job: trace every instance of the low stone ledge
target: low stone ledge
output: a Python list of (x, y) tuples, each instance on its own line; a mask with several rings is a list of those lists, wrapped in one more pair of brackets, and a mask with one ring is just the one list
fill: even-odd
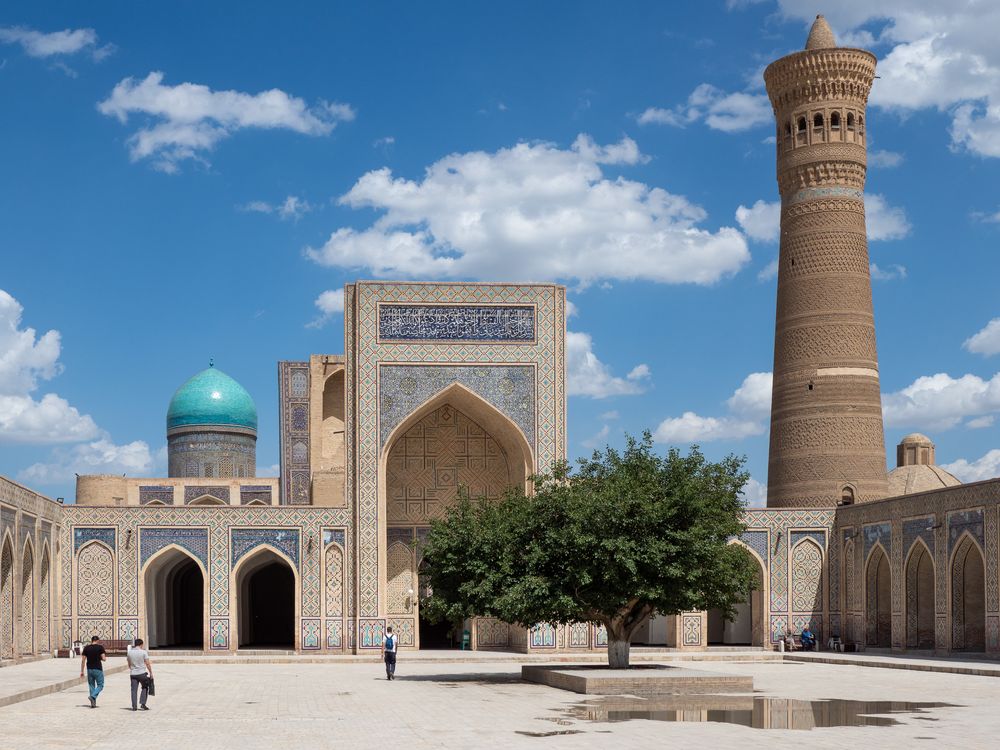
[(628, 669), (612, 669), (606, 666), (579, 664), (566, 666), (542, 665), (522, 665), (522, 679), (528, 681), (578, 693), (602, 695), (684, 695), (752, 692), (753, 688), (752, 676), (719, 673), (662, 665), (645, 665)]

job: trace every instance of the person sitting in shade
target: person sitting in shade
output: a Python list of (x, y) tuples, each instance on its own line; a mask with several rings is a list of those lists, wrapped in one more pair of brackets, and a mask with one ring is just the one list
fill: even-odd
[(801, 632), (800, 639), (802, 650), (807, 651), (815, 650), (816, 642), (816, 638), (810, 629), (808, 625), (806, 625)]

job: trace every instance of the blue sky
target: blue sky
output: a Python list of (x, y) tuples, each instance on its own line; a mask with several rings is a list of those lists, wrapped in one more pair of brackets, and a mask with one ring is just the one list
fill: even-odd
[(758, 502), (766, 479), (769, 378), (772, 362), (777, 212), (771, 116), (760, 76), (766, 62), (802, 47), (812, 18), (824, 10), (841, 41), (870, 48), (881, 58), (869, 114), (869, 232), (888, 449), (907, 431), (927, 431), (938, 444), (938, 459), (967, 481), (1000, 475), (1000, 309), (996, 300), (1000, 265), (1000, 57), (990, 31), (1000, 25), (1000, 4), (936, 0), (732, 1), (699, 3), (521, 3), (238, 4), (6, 3), (0, 17), (0, 350), (0, 472), (54, 496), (73, 497), (73, 472), (163, 473), (164, 412), (175, 388), (212, 358), (252, 392), (260, 413), (258, 464), (265, 471), (278, 462), (276, 361), (343, 351), (340, 287), (357, 278), (395, 278), (560, 281), (568, 286), (570, 302), (570, 456), (649, 428), (664, 445), (699, 442), (708, 455), (746, 454), (754, 482), (747, 494)]

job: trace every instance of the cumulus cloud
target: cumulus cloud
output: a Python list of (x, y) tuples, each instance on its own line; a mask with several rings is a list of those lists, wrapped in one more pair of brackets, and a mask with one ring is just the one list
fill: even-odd
[(771, 105), (766, 95), (753, 93), (739, 92), (728, 93), (710, 84), (704, 83), (695, 88), (685, 103), (669, 109), (651, 107), (642, 112), (637, 119), (640, 125), (659, 124), (682, 127), (702, 120), (711, 128), (725, 132), (738, 132), (771, 123), (773, 118)]
[(1000, 316), (989, 321), (986, 326), (968, 339), (963, 344), (963, 348), (973, 353), (981, 354), (985, 356), (991, 356), (996, 354), (1000, 354)]
[(901, 153), (885, 150), (876, 150), (868, 153), (868, 165), (872, 167), (881, 168), (893, 168), (902, 164), (904, 158)]
[(295, 196), (287, 196), (282, 203), (274, 204), (263, 201), (252, 201), (239, 207), (241, 211), (276, 215), (282, 220), (288, 220), (297, 221), (307, 213), (313, 210), (313, 206), (306, 200)]
[(99, 111), (126, 124), (131, 116), (145, 118), (144, 124), (128, 139), (131, 161), (151, 159), (155, 167), (167, 173), (177, 172), (181, 162), (190, 159), (204, 160), (204, 154), (212, 150), (220, 141), (241, 129), (284, 129), (310, 136), (327, 136), (338, 123), (355, 119), (355, 111), (348, 104), (323, 102), (310, 106), (304, 100), (277, 89), (251, 94), (232, 90), (216, 91), (200, 84), (184, 83), (172, 86), (163, 84), (164, 73), (152, 72), (144, 79), (126, 78), (116, 85), (108, 98), (98, 104)]
[(890, 427), (911, 427), (932, 430), (950, 429), (968, 418), (979, 418), (1000, 412), (1000, 372), (987, 381), (970, 373), (955, 379), (944, 372), (932, 375), (918, 377), (913, 383), (897, 392), (882, 395), (882, 405), (885, 424)]
[(750, 208), (740, 205), (736, 211), (736, 219), (740, 226), (751, 239), (762, 242), (775, 242), (779, 239), (781, 206), (780, 202), (769, 202), (762, 200), (757, 200)]
[(873, 241), (895, 240), (904, 238), (909, 234), (911, 227), (903, 208), (890, 206), (882, 194), (865, 194), (865, 203), (866, 225), (868, 238)]
[(610, 426), (607, 424), (603, 424), (601, 428), (594, 434), (588, 438), (582, 441), (582, 445), (587, 448), (596, 449), (603, 447), (606, 443), (610, 432)]
[(870, 263), (870, 274), (872, 279), (878, 281), (887, 281), (901, 279), (905, 279), (907, 275), (907, 269), (903, 266), (899, 264), (893, 264), (884, 268), (880, 267), (874, 263)]
[(744, 500), (749, 508), (762, 508), (766, 506), (767, 494), (767, 485), (751, 477), (743, 488), (742, 495)]
[(640, 394), (644, 391), (651, 376), (650, 370), (646, 364), (637, 365), (624, 378), (613, 375), (609, 367), (597, 357), (593, 350), (593, 342), (590, 334), (579, 332), (567, 332), (566, 345), (567, 369), (567, 393), (572, 396), (586, 396), (597, 399), (613, 396)]
[(978, 459), (971, 462), (965, 459), (959, 459), (954, 462), (942, 465), (945, 470), (951, 473), (964, 482), (972, 482), (986, 480), (1000, 477), (1000, 449), (992, 449)]
[(98, 428), (90, 416), (82, 414), (64, 399), (53, 393), (44, 394), (39, 400), (32, 395), (42, 380), (49, 380), (63, 371), (59, 361), (61, 343), (58, 331), (49, 331), (39, 337), (34, 328), (21, 328), (23, 308), (7, 291), (0, 290), (0, 443), (49, 443), (72, 442), (94, 438), (98, 433)]
[(280, 477), (280, 464), (275, 463), (271, 465), (260, 467), (262, 466), (257, 466), (256, 476), (261, 477)]
[(730, 415), (718, 417), (706, 417), (690, 411), (684, 413), (679, 417), (668, 418), (661, 422), (654, 433), (654, 440), (667, 443), (706, 442), (716, 440), (736, 440), (765, 433), (766, 429), (765, 419), (769, 415), (772, 377), (771, 373), (750, 373), (726, 402)]
[(142, 440), (118, 446), (105, 436), (97, 440), (68, 447), (55, 449), (50, 461), (33, 464), (18, 474), (18, 480), (41, 485), (71, 482), (75, 474), (112, 474), (123, 473), (133, 476), (148, 476), (154, 468), (154, 458), (147, 443)]
[(322, 265), (355, 270), (365, 268), (380, 277), (515, 280), (577, 280), (582, 286), (596, 281), (641, 279), (667, 283), (711, 284), (738, 271), (750, 258), (744, 237), (736, 228), (726, 227), (713, 231), (697, 226), (708, 217), (703, 209), (681, 196), (625, 178), (605, 176), (609, 168), (636, 165), (646, 160), (630, 137), (604, 147), (583, 134), (566, 150), (549, 143), (523, 143), (496, 151), (452, 154), (428, 166), (422, 180), (398, 179), (387, 167), (365, 174), (338, 202), (345, 206), (374, 209), (382, 213), (368, 229), (337, 228), (323, 246), (306, 248), (306, 256)]
[(995, 40), (995, 30), (1000, 24), (1000, 4), (993, 2), (938, 0), (886, 0), (876, 3), (854, 0), (831, 4), (825, 0), (778, 0), (784, 16), (810, 23), (818, 12), (823, 12), (843, 40), (870, 46), (888, 47), (888, 52), (880, 54), (879, 79), (875, 81), (871, 96), (872, 105), (904, 114), (921, 109), (937, 109), (951, 116), (950, 135), (953, 148), (988, 157), (1000, 157), (1000, 49)]
[(69, 29), (52, 32), (42, 32), (25, 27), (14, 26), (12, 27), (0, 27), (0, 44), (18, 44), (28, 56), (36, 58), (47, 58), (86, 53), (96, 60), (104, 58), (114, 50), (113, 45), (99, 45), (98, 35), (93, 28)]
[(328, 290), (321, 293), (314, 302), (314, 304), (320, 312), (320, 316), (309, 323), (306, 327), (315, 328), (322, 328), (335, 314), (342, 314), (344, 311), (344, 291), (341, 287), (340, 289)]

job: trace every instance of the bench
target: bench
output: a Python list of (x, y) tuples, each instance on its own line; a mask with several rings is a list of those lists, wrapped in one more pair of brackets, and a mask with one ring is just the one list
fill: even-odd
[[(114, 655), (125, 655), (133, 641), (126, 639), (107, 639), (100, 642), (104, 647), (106, 652), (109, 656)], [(78, 655), (71, 649), (61, 648), (57, 650), (57, 658), (70, 658)]]

